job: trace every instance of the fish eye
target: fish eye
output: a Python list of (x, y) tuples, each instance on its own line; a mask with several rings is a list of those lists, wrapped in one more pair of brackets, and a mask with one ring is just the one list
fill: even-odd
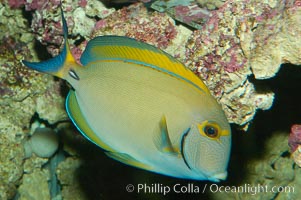
[(211, 138), (214, 138), (218, 136), (218, 129), (215, 127), (210, 125), (206, 125), (204, 128), (204, 130), (203, 130), (206, 135)]
[(229, 130), (225, 129), (222, 129), (220, 125), (218, 123), (211, 121), (206, 120), (202, 122), (197, 124), (197, 126), (198, 130), (201, 135), (213, 140), (220, 142), (220, 137), (222, 136), (226, 136), (230, 135), (230, 134)]

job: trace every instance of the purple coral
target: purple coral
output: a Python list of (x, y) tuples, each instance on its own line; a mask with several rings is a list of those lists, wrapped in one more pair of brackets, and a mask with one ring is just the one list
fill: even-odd
[(46, 0), (34, 0), (30, 1), (20, 0), (8, 0), (8, 5), (12, 8), (19, 8), (23, 6), (25, 6), (25, 10), (29, 11), (34, 10), (42, 10), (46, 8), (50, 9), (49, 5), (60, 5), (60, 0), (50, 0), (52, 1)]
[(174, 24), (165, 14), (156, 12), (152, 13), (147, 12), (147, 10), (141, 2), (136, 4), (132, 4), (131, 6), (122, 8), (114, 13), (108, 18), (98, 21), (95, 26), (94, 32), (92, 37), (109, 34), (125, 36), (137, 39), (137, 40), (149, 43), (154, 45), (160, 48), (165, 49), (176, 36), (178, 34)]
[(87, 3), (88, 3), (87, 0), (79, 0), (78, 3), (79, 6), (83, 8), (86, 7)]
[(197, 4), (191, 4), (193, 5), (186, 6), (182, 6), (182, 5), (174, 7), (175, 18), (185, 23), (197, 22), (201, 20), (202, 18), (204, 21), (207, 20), (210, 16), (210, 12), (200, 8)]
[(25, 0), (8, 0), (8, 4), (10, 7), (16, 9), (14, 8), (19, 8), (23, 6), (24, 4), (25, 6)]
[(301, 125), (296, 124), (291, 127), (291, 132), (289, 136), (288, 143), (289, 146), (291, 150), (291, 152), (295, 152), (298, 147), (301, 143)]

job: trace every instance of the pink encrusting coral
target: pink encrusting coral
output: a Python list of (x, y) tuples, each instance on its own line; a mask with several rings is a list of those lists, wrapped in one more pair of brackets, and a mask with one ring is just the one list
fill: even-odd
[(26, 1), (24, 0), (8, 0), (8, 5), (12, 8), (17, 9), (15, 8), (20, 8), (20, 7), (24, 6)]
[(71, 52), (77, 62), (80, 64), (80, 58), (82, 54), (83, 50), (86, 46), (88, 42), (89, 41), (85, 41), (83, 42), (78, 46), (73, 46), (73, 45), (69, 48), (71, 48)]
[(177, 34), (174, 23), (166, 14), (156, 13), (158, 12), (148, 13), (143, 4), (135, 4), (128, 7), (125, 7), (112, 14), (109, 18), (104, 19), (96, 23), (95, 29), (93, 35), (93, 36), (104, 35), (108, 34), (115, 35), (126, 36), (134, 38), (138, 40), (152, 44), (160, 48), (165, 49), (175, 37)]
[[(194, 6), (183, 6), (179, 5), (173, 9), (174, 15), (156, 12), (150, 9), (146, 9), (142, 3), (129, 5), (116, 11), (105, 7), (99, 0), (68, 0), (61, 3), (69, 29), (68, 38), (72, 53), (78, 62), (88, 41), (97, 36), (106, 35), (116, 35), (127, 36), (157, 46), (178, 59), (200, 76), (211, 92), (221, 104), (229, 121), (246, 130), (257, 110), (266, 110), (270, 108), (275, 94), (271, 91), (258, 92), (248, 77), (252, 76), (256, 79), (270, 78), (277, 72), (281, 63), (301, 64), (300, 48), (301, 44), (301, 0), (271, 0), (267, 1), (249, 0), (219, 0), (219, 6), (208, 10), (206, 6), (201, 7), (204, 1), (198, 0), (198, 4)], [(2, 198), (1, 194), (10, 194), (23, 186), (20, 182), (23, 176), (23, 183), (32, 183), (36, 181), (26, 181), (24, 172), (32, 164), (23, 166), (24, 161), (22, 156), (19, 163), (12, 162), (11, 156), (16, 157), (13, 153), (18, 145), (14, 143), (10, 144), (11, 139), (20, 141), (20, 134), (24, 126), (29, 124), (33, 113), (37, 113), (40, 118), (53, 124), (66, 118), (62, 103), (66, 99), (61, 97), (61, 82), (53, 81), (53, 77), (35, 72), (22, 66), (20, 60), (38, 61), (39, 52), (34, 47), (35, 39), (41, 42), (52, 56), (59, 53), (63, 45), (63, 38), (59, 0), (4, 0), (0, 7), (1, 12), (0, 23), (1, 34), (0, 47), (0, 100), (3, 106), (0, 118), (6, 134), (0, 134), (0, 140), (5, 142), (0, 146), (1, 152), (8, 156), (2, 156), (0, 172), (5, 177), (1, 183), (5, 187), (0, 187), (0, 199), (14, 199), (14, 194), (7, 198)], [(293, 175), (288, 175), (287, 171), (294, 172), (295, 167), (290, 164), (291, 158), (282, 155), (288, 148), (286, 138), (282, 137), (280, 146), (271, 139), (273, 150), (268, 157), (268, 164), (252, 166), (258, 175), (260, 182), (275, 185), (275, 180), (281, 180), (285, 179), (291, 183)], [(288, 141), (295, 163), (301, 167), (301, 125), (293, 125)], [(78, 184), (76, 180), (69, 181), (63, 189), (62, 196), (71, 194), (78, 198)], [(24, 10), (33, 15), (28, 28), (28, 19), (24, 19)], [(23, 199), (28, 193), (29, 189), (26, 188), (18, 191)], [(198, 24), (199, 31), (186, 25), (193, 22)], [(44, 180), (47, 192), (49, 179), (48, 172)], [(68, 165), (65, 170), (57, 170), (64, 174), (71, 171)], [(70, 155), (77, 155), (74, 151), (63, 145), (66, 151), (71, 151)], [(185, 25), (179, 24), (172, 19), (181, 20)], [(77, 156), (67, 158), (77, 162)], [(60, 183), (64, 184), (64, 178), (59, 176)], [(5, 123), (10, 124), (11, 129), (6, 129)], [(274, 199), (276, 196), (264, 198)], [(41, 170), (42, 166), (34, 169)], [(17, 168), (20, 175), (15, 173)], [(181, 3), (185, 1), (172, 1)]]
[[(18, 4), (13, 1), (9, 4), (13, 8), (19, 8), (24, 6), (26, 11), (34, 11), (31, 26), (32, 31), (35, 35), (36, 39), (46, 46), (48, 51), (52, 56), (57, 55), (59, 51), (62, 46), (63, 40), (62, 28), (61, 23), (61, 15), (60, 11), (62, 6), (67, 23), (69, 31), (68, 35), (72, 35), (72, 39), (76, 40), (85, 38), (89, 36), (96, 21), (95, 17), (96, 18), (101, 20), (104, 17), (112, 13), (115, 9), (107, 9), (100, 1), (96, 0), (76, 0), (71, 3), (61, 4), (61, 0), (44, 0), (40, 1), (36, 0), (27, 0), (22, 3), (18, 3)], [(71, 42), (71, 44), (75, 41)]]
[(241, 1), (236, 1), (228, 0), (219, 9), (211, 11), (209, 17), (200, 30), (194, 31), (190, 39), (186, 45), (186, 53), (185, 64), (196, 71), (203, 79), (211, 91), (222, 103), (229, 121), (241, 125), (245, 124), (252, 119), (257, 109), (269, 109), (273, 101), (273, 94), (271, 91), (264, 94), (257, 93), (253, 84), (249, 82), (248, 77), (252, 74), (258, 79), (269, 78), (275, 75), (279, 68), (281, 63), (288, 62), (296, 64), (301, 63), (301, 56), (297, 51), (300, 46), (300, 38), (297, 37), (301, 35), (300, 22), (297, 16), (300, 15), (300, 10), (295, 1), (275, 1), (267, 2), (243, 0)]
[[(75, 47), (74, 51), (78, 60), (87, 42), (94, 37), (104, 35), (114, 35), (127, 36), (156, 46), (166, 51), (180, 60), (202, 78), (212, 93), (222, 105), (230, 122), (247, 127), (258, 109), (269, 109), (272, 105), (274, 96), (273, 92), (258, 93), (248, 78), (252, 74), (259, 79), (268, 78), (275, 75), (281, 63), (288, 62), (296, 64), (301, 63), (300, 54), (297, 47), (300, 47), (301, 23), (298, 17), (301, 11), (298, 1), (285, 1), (275, 0), (267, 2), (244, 0), (239, 1), (229, 0), (221, 3), (219, 8), (211, 11), (201, 8), (196, 4), (185, 6), (179, 5), (173, 8), (174, 13), (173, 17), (180, 19), (185, 23), (199, 22), (200, 30), (190, 30), (176, 24), (174, 20), (166, 14), (147, 10), (141, 2), (123, 8), (114, 12), (108, 8), (99, 9), (99, 1), (78, 0), (71, 4), (63, 5), (69, 30), (69, 40), (72, 50), (74, 41), (80, 41), (81, 46)], [(45, 1), (24, 1), (25, 9), (36, 9), (33, 18), (31, 27), (37, 38), (42, 44), (46, 45), (51, 55), (57, 55), (63, 42), (59, 8), (57, 0), (51, 0), (45, 6)], [(19, 7), (24, 4), (11, 0), (10, 7)]]
[(30, 52), (28, 48), (25, 44), (18, 41), (10, 36), (1, 39), (0, 44), (0, 57), (1, 61), (0, 64), (0, 72), (6, 72), (2, 74), (0, 80), (0, 98), (17, 97), (20, 92), (21, 88), (31, 88), (31, 82), (29, 79), (33, 78), (37, 73), (24, 68), (16, 58), (17, 57), (24, 56)]
[[(8, 0), (8, 4), (12, 8), (16, 9), (24, 6), (26, 11), (35, 11), (33, 17), (31, 26), (33, 33), (35, 33), (38, 40), (43, 44), (47, 45), (47, 49), (52, 55), (56, 55), (59, 51), (58, 47), (60, 46), (63, 40), (61, 36), (62, 36), (61, 22), (60, 17), (60, 12), (57, 11), (61, 9), (60, 8), (61, 0), (42, 0), (20, 1), (17, 5), (14, 0)], [(70, 20), (67, 21), (72, 25)], [(44, 11), (47, 10), (47, 13)], [(47, 17), (44, 15), (47, 14)]]
[(206, 21), (210, 16), (210, 12), (200, 8), (197, 4), (191, 4), (193, 5), (186, 6), (182, 6), (182, 5), (174, 7), (174, 14), (177, 19), (181, 21), (189, 24), (189, 23), (193, 22)]
[(85, 8), (87, 4), (87, 0), (79, 0), (78, 3), (79, 6), (84, 8), (84, 6)]
[(11, 8), (19, 8), (25, 6), (25, 10), (29, 11), (34, 10), (42, 10), (47, 9), (45, 10), (51, 9), (52, 5), (60, 5), (61, 0), (33, 0), (29, 1), (21, 0), (8, 0), (8, 3)]
[(297, 124), (296, 124), (291, 127), (291, 132), (289, 136), (288, 143), (292, 156), (293, 159), (298, 166), (301, 167), (301, 125)]
[(288, 142), (291, 152), (295, 152), (299, 145), (301, 145), (301, 125), (296, 124), (291, 127), (291, 131), (290, 133)]

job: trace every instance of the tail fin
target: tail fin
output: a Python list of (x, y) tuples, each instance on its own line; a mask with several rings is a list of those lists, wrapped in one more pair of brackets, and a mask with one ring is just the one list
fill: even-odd
[(70, 51), (70, 50), (67, 38), (68, 34), (68, 29), (66, 21), (64, 17), (63, 11), (61, 7), (61, 13), (63, 29), (64, 39), (64, 47), (61, 53), (55, 57), (46, 61), (38, 62), (31, 62), (23, 60), (22, 61), (23, 64), (28, 67), (35, 70), (46, 73), (49, 73), (56, 76), (60, 78), (63, 78), (65, 69), (64, 68), (66, 62), (70, 63), (71, 62), (77, 63), (76, 62)]

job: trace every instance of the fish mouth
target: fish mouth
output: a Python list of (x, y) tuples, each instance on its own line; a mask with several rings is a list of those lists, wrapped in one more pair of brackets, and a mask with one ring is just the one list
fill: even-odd
[(216, 173), (211, 173), (213, 174), (206, 172), (208, 173), (201, 171), (197, 170), (192, 168), (186, 158), (184, 153), (185, 141), (185, 140), (188, 135), (191, 128), (188, 128), (184, 133), (181, 139), (181, 147), (180, 152), (184, 162), (188, 169), (193, 171), (202, 176), (202, 177), (206, 177), (209, 181), (215, 182), (219, 182), (226, 179), (227, 177), (227, 171), (220, 171)]
[(227, 171), (223, 171), (225, 172), (218, 173), (208, 176), (208, 180), (216, 182), (220, 182), (221, 180), (225, 180), (227, 177)]

